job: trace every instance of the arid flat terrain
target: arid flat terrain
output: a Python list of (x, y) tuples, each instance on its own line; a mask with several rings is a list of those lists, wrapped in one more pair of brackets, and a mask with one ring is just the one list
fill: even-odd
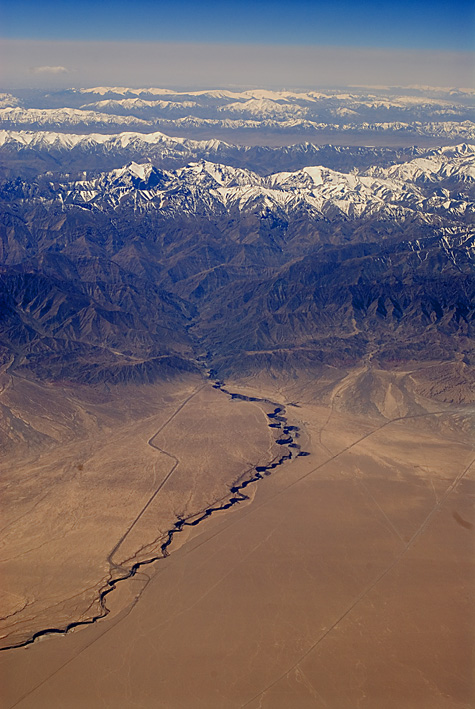
[[(4, 708), (114, 707), (298, 709), (317, 706), (323, 709), (469, 709), (475, 701), (473, 668), (474, 478), (470, 397), (463, 365), (383, 371), (366, 364), (347, 372), (325, 367), (320, 373), (290, 378), (258, 377), (226, 382), (225, 390), (278, 403), (304, 456), (293, 457), (245, 489), (249, 498), (172, 537), (167, 557), (146, 565), (107, 596), (108, 617), (0, 654)], [(87, 605), (70, 602), (71, 595), (90, 588), (89, 607), (102, 579), (160, 552), (160, 543), (175, 517), (191, 515), (226, 497), (230, 486), (253, 466), (264, 466), (277, 455), (279, 428), (268, 428), (270, 404), (234, 399), (196, 377), (155, 387), (132, 387), (112, 388), (107, 401), (85, 404), (76, 391), (70, 407), (83, 413), (73, 440), (25, 454), (9, 479), (16, 534), (4, 539), (11, 560), (5, 577), (26, 607), (16, 609), (24, 621), (11, 631), (20, 635), (51, 613), (53, 628), (76, 612), (87, 613)], [(72, 481), (63, 472), (49, 489), (47, 467), (60, 450)], [(12, 411), (13, 393), (6, 387), (1, 402)], [(60, 610), (50, 609), (52, 598), (69, 600)], [(81, 489), (79, 472), (90, 476)], [(80, 502), (81, 518), (71, 522)]]
[(234, 401), (199, 378), (172, 386), (115, 388), (113, 394), (92, 395), (84, 400), (87, 391), (58, 389), (6, 378), (1, 400), (9, 416), (4, 431), (19, 439), (26, 428), (29, 442), (37, 436), (36, 446), (27, 446), (21, 458), (22, 445), (12, 446), (2, 470), (2, 527), (1, 550), (2, 597), (1, 646), (19, 645), (46, 628), (66, 628), (70, 622), (87, 621), (104, 613), (99, 596), (111, 581), (123, 577), (137, 561), (163, 555), (161, 547), (178, 517), (191, 518), (229, 494), (229, 488), (248, 470), (273, 458), (273, 438), (264, 409), (256, 404)]

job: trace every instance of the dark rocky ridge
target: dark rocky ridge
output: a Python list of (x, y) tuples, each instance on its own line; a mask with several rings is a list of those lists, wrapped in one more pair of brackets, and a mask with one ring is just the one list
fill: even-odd
[[(439, 240), (432, 238), (416, 254), (409, 243), (377, 245), (356, 245), (349, 247), (323, 249), (283, 269), (275, 276), (251, 286), (244, 284), (234, 289), (231, 298), (224, 288), (210, 303), (206, 316), (195, 328), (224, 372), (239, 370), (244, 373), (261, 367), (288, 368), (311, 367), (323, 362), (345, 367), (370, 356), (385, 367), (409, 360), (445, 360), (464, 352), (469, 360), (474, 322), (473, 264), (464, 248), (455, 251), (456, 264), (440, 248)], [(222, 341), (229, 343), (226, 352), (221, 345)]]

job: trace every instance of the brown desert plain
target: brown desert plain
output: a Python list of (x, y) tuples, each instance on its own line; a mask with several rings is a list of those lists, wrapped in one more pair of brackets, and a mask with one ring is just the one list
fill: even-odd
[(218, 384), (212, 379), (191, 374), (158, 384), (89, 387), (41, 384), (4, 373), (0, 386), (2, 472), (0, 672), (2, 709), (112, 708), (207, 709), (468, 709), (475, 706), (474, 647), (474, 507), (473, 394), (465, 363), (415, 365), (387, 371), (368, 363), (345, 371), (328, 366), (291, 376), (263, 374)]

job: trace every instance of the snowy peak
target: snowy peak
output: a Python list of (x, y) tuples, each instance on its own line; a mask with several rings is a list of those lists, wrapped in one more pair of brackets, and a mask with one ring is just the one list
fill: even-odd
[(185, 167), (177, 171), (177, 176), (187, 182), (193, 182), (202, 186), (229, 187), (252, 183), (253, 184), (262, 184), (262, 178), (255, 173), (250, 171), (232, 167), (227, 165), (213, 163), (205, 160), (191, 163)]
[(418, 157), (408, 162), (390, 167), (383, 171), (379, 168), (372, 169), (371, 173), (378, 176), (383, 173), (389, 177), (405, 181), (422, 182), (442, 182), (448, 180), (459, 182), (475, 182), (475, 145), (462, 144), (457, 146), (444, 147), (430, 152), (424, 157)]
[(246, 101), (229, 103), (217, 109), (222, 113), (248, 114), (249, 116), (261, 118), (266, 118), (283, 117), (287, 118), (297, 116), (301, 117), (308, 113), (307, 109), (299, 106), (290, 104), (286, 102), (282, 103), (274, 98), (252, 98)]
[(150, 163), (145, 163), (141, 164), (132, 162), (123, 168), (113, 171), (106, 176), (106, 183), (108, 178), (111, 180), (114, 185), (126, 186), (141, 190), (147, 190), (159, 187), (169, 182), (168, 173), (159, 170)]

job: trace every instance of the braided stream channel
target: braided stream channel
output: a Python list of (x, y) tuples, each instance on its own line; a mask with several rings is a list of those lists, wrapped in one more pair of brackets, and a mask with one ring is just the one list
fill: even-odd
[[(266, 465), (256, 466), (243, 481), (235, 484), (229, 488), (229, 496), (221, 503), (207, 508), (200, 513), (196, 513), (187, 518), (179, 517), (171, 529), (166, 532), (159, 548), (159, 553), (135, 563), (128, 569), (113, 562), (111, 558), (118, 544), (107, 558), (112, 568), (122, 571), (122, 575), (109, 579), (99, 591), (98, 598), (99, 611), (90, 618), (73, 621), (60, 628), (45, 628), (34, 633), (24, 641), (0, 648), (4, 651), (30, 645), (40, 638), (51, 635), (63, 635), (76, 628), (91, 625), (106, 617), (111, 612), (106, 603), (107, 596), (115, 590), (118, 584), (137, 575), (140, 569), (168, 556), (170, 547), (175, 537), (187, 527), (196, 527), (217, 512), (221, 512), (250, 499), (244, 490), (270, 474), (285, 462), (297, 457), (310, 455), (307, 451), (302, 451), (300, 445), (296, 442), (299, 436), (298, 426), (288, 425), (285, 407), (267, 399), (249, 396), (231, 392), (224, 387), (224, 382), (214, 381), (212, 386), (231, 398), (240, 400), (265, 404), (275, 408), (272, 412), (267, 414), (269, 428), (281, 431), (275, 443), (283, 447), (283, 452)], [(152, 444), (153, 436), (148, 443), (153, 447), (157, 447)], [(213, 379), (213, 371), (208, 375)]]

